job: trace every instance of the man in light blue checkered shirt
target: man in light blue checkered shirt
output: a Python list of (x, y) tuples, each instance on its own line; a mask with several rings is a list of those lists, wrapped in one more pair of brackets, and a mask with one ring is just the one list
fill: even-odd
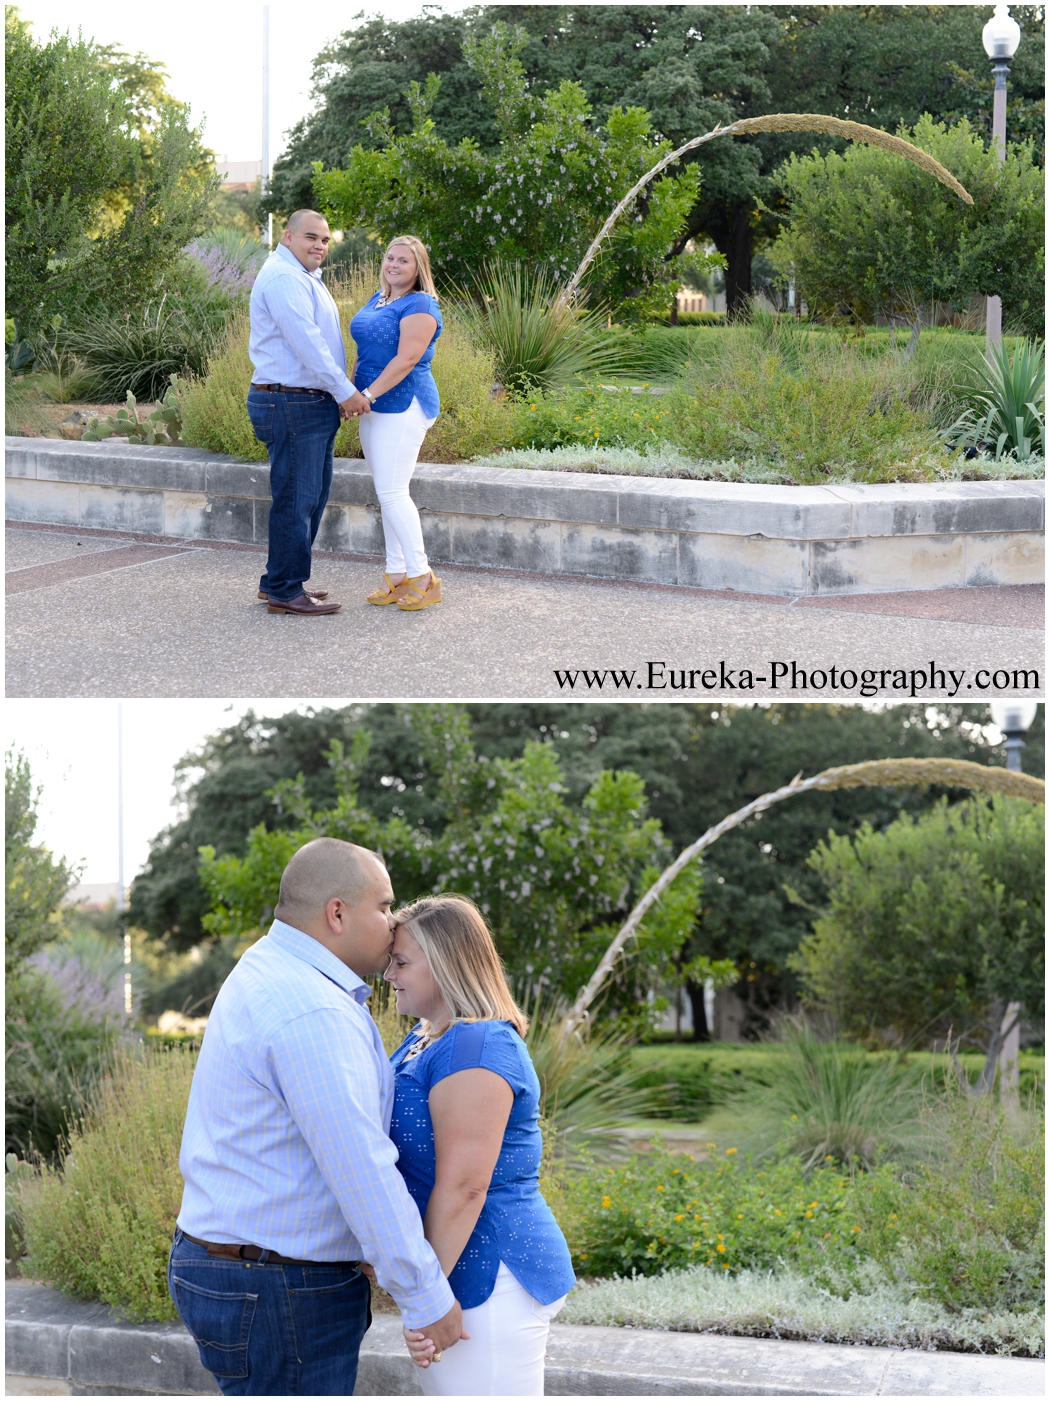
[(371, 406), (346, 375), (346, 357), (337, 305), (323, 284), (320, 270), (332, 238), (326, 221), (317, 211), (297, 210), (290, 217), (281, 241), (261, 269), (251, 290), (249, 355), (254, 369), (246, 406), (256, 437), (266, 445), (270, 466), (271, 507), (268, 520), (268, 558), (259, 586), (259, 597), (267, 601), (269, 612), (308, 615), (336, 613), (340, 605), (329, 600), (327, 591), (305, 589), (311, 573), (312, 551), (329, 494), (334, 466), (334, 441), (341, 418), (358, 417)]
[(268, 933), (244, 954), (220, 991), (210, 1017), (193, 1080), (180, 1158), (185, 1187), (169, 1269), (169, 1287), (179, 1315), (197, 1342), (202, 1362), (227, 1395), (352, 1395), (361, 1340), (370, 1322), (370, 1284), (358, 1263), (369, 1261), (379, 1282), (399, 1303), (406, 1325), (429, 1334), (438, 1353), (461, 1337), (461, 1310), (423, 1233), (419, 1213), (396, 1167), (397, 1151), (388, 1136), (394, 1080), (378, 1031), (366, 1007), (369, 991), (363, 980), (385, 967), (392, 938), (392, 891), (388, 874), (374, 853), (324, 837), (300, 849), (284, 871), (275, 920)]

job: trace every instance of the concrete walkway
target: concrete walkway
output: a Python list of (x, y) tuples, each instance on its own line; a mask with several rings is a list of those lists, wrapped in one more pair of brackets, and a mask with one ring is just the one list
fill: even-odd
[(1043, 695), (1042, 587), (1031, 585), (792, 599), (450, 566), (442, 568), (446, 603), (415, 615), (366, 605), (364, 595), (379, 582), (381, 562), (360, 556), (325, 554), (317, 558), (314, 583), (345, 604), (340, 614), (311, 619), (269, 614), (254, 596), (265, 553), (258, 548), (22, 523), (7, 530), (7, 695), (12, 696), (198, 696), (416, 698), (688, 699), (773, 697), (790, 700), (906, 699), (913, 695), (979, 701), (1000, 694)]
[[(545, 1395), (564, 1395), (988, 1396), (1044, 1395), (1045, 1369), (1042, 1361), (616, 1328), (553, 1324), (548, 1342), (545, 1370)], [(200, 1365), (196, 1345), (180, 1323), (129, 1324), (103, 1305), (81, 1303), (29, 1281), (11, 1280), (6, 1291), (6, 1393), (12, 1395), (218, 1394), (215, 1380)], [(416, 1371), (405, 1350), (399, 1316), (377, 1315), (364, 1339), (355, 1395), (420, 1395)]]

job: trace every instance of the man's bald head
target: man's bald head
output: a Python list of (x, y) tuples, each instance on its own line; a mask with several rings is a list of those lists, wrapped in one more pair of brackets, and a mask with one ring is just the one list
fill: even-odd
[(286, 223), (286, 230), (294, 233), (300, 230), (306, 220), (317, 220), (327, 228), (327, 222), (322, 214), (308, 209), (301, 209), (293, 212)]
[(300, 848), (290, 860), (281, 878), (279, 901), (274, 913), (281, 922), (300, 928), (321, 916), (332, 899), (339, 898), (351, 907), (360, 903), (385, 868), (377, 855), (365, 848), (333, 838), (319, 838)]

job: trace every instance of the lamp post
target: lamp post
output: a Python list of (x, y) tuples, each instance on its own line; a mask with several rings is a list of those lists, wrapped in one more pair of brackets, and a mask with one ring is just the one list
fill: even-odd
[[(1022, 772), (1021, 753), (1025, 746), (1024, 735), (1030, 727), (1037, 712), (1037, 703), (1033, 701), (1005, 700), (991, 702), (990, 708), (993, 721), (1004, 734), (1008, 771)], [(1020, 1021), (1021, 1003), (1008, 1002), (1000, 1028), (1005, 1034), (999, 1057), (1000, 1081), (1000, 1101), (1013, 1107), (1019, 1107), (1019, 1086), (1018, 1063), (1020, 1047)]]
[(993, 721), (1005, 736), (1006, 762), (1007, 769), (1014, 772), (1022, 772), (1021, 753), (1025, 747), (1024, 735), (1030, 727), (1037, 712), (1037, 702), (1016, 700), (991, 701), (990, 709)]
[[(994, 79), (992, 140), (1001, 165), (1005, 158), (1006, 124), (1006, 93), (1009, 64), (1019, 45), (1020, 29), (1015, 20), (1010, 17), (1008, 4), (996, 4), (993, 17), (983, 26), (982, 41), (987, 55), (992, 60)], [(989, 295), (986, 299), (986, 348), (989, 352), (1000, 343), (1002, 331), (1002, 315), (1001, 298)]]

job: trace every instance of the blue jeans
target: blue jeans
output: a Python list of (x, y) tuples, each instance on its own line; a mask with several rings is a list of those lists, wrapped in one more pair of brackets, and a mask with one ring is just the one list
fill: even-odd
[(296, 1266), (208, 1257), (205, 1247), (193, 1244), (176, 1228), (168, 1269), (168, 1287), (180, 1318), (197, 1343), (203, 1366), (214, 1375), (223, 1395), (353, 1395), (361, 1341), (371, 1322), (369, 1281), (358, 1269), (344, 1265)]
[(329, 396), (320, 392), (274, 393), (251, 388), (247, 401), (248, 413), (257, 439), (266, 445), (270, 463), (271, 510), (269, 515), (267, 568), (260, 580), (260, 589), (276, 600), (287, 601), (300, 595), (311, 572), (311, 553), (330, 490), (334, 463), (333, 445), (340, 421), (338, 404)]

